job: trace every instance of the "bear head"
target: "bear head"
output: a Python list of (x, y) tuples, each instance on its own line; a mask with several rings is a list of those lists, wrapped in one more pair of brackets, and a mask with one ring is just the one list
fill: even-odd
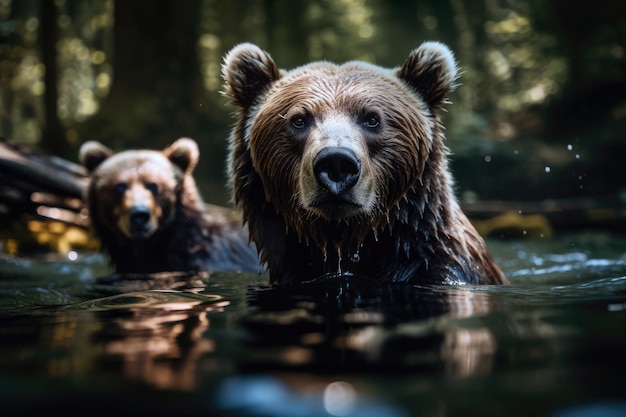
[(192, 181), (191, 174), (198, 160), (199, 154), (197, 144), (190, 138), (181, 138), (162, 151), (146, 150), (127, 150), (117, 153), (97, 141), (89, 141), (80, 146), (79, 159), (91, 174), (86, 197), (90, 214), (91, 222), (98, 235), (113, 235), (122, 240), (145, 240), (151, 237), (172, 220), (185, 188), (185, 182)]
[[(237, 120), (230, 134), (229, 177), (234, 199), (249, 227), (250, 235), (268, 264), (271, 282), (281, 282), (281, 274), (292, 275), (285, 280), (308, 279), (324, 271), (314, 266), (318, 251), (326, 265), (331, 252), (338, 262), (337, 271), (346, 258), (358, 259), (359, 252), (384, 258), (369, 272), (398, 271), (401, 263), (405, 265), (399, 274), (402, 280), (430, 264), (447, 264), (446, 251), (461, 253), (453, 261), (462, 269), (470, 257), (467, 247), (477, 247), (477, 257), (482, 258), (482, 241), (462, 214), (454, 196), (443, 131), (438, 113), (456, 84), (458, 69), (454, 56), (447, 46), (438, 42), (425, 42), (412, 51), (400, 67), (390, 69), (359, 61), (336, 64), (325, 61), (314, 62), (288, 71), (279, 68), (268, 53), (250, 43), (238, 44), (225, 56), (222, 70), (226, 94), (237, 110)], [(370, 260), (352, 268), (365, 270), (376, 263)], [(383, 235), (392, 236), (384, 242), (378, 238)]]
[(117, 273), (147, 273), (173, 271), (244, 271), (257, 272), (261, 270), (256, 246), (250, 243), (247, 229), (243, 227), (239, 216), (226, 207), (204, 204), (192, 174), (200, 156), (196, 142), (188, 138), (180, 138), (162, 151), (145, 149), (127, 150), (116, 153), (100, 143), (94, 141), (86, 142), (79, 151), (79, 159), (90, 173), (85, 198), (92, 228)]

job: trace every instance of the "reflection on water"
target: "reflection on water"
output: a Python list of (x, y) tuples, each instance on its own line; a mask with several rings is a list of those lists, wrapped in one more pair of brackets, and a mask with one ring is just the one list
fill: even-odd
[[(19, 314), (9, 315), (4, 321), (3, 336), (8, 338), (20, 336), (23, 331), (34, 323), (41, 326), (31, 342), (33, 346), (25, 346), (21, 356), (43, 361), (42, 365), (50, 377), (81, 377), (93, 372), (101, 372), (99, 361), (105, 359), (107, 372), (118, 368), (127, 379), (140, 381), (158, 388), (190, 390), (197, 386), (195, 367), (200, 356), (214, 350), (214, 342), (209, 338), (202, 337), (210, 326), (209, 314), (222, 312), (229, 302), (217, 295), (159, 290), (132, 292), (98, 298), (54, 308), (41, 308), (32, 310), (29, 315)], [(49, 351), (49, 355), (41, 356), (42, 351)]]
[(252, 353), (245, 360), (245, 366), (254, 369), (300, 368), (331, 371), (346, 370), (372, 370), (403, 373), (440, 368), (450, 375), (467, 375), (490, 370), (495, 347), (495, 338), (488, 328), (468, 328), (458, 327), (459, 320), (466, 317), (477, 317), (498, 311), (498, 300), (492, 293), (475, 291), (471, 288), (427, 287), (396, 285), (376, 286), (366, 285), (361, 287), (355, 277), (337, 277), (337, 281), (326, 285), (307, 285), (285, 288), (252, 287), (248, 294), (249, 312), (240, 319), (241, 323), (248, 331), (247, 342)]
[[(206, 286), (206, 281), (211, 274), (205, 272), (201, 273), (163, 272), (162, 273), (142, 274), (136, 274), (132, 273), (124, 274), (115, 274), (97, 278), (90, 286), (91, 292), (106, 295), (154, 290), (161, 290), (176, 291), (190, 293), (196, 293), (202, 291)], [(156, 300), (150, 299), (149, 304)]]
[(326, 276), (309, 284), (285, 288), (269, 288), (265, 274), (200, 274), (102, 275), (102, 259), (93, 254), (81, 254), (77, 260), (0, 258), (0, 410), (45, 411), (60, 406), (66, 413), (110, 415), (148, 413), (153, 415), (330, 416), (400, 416), (506, 415), (563, 417), (625, 411), (622, 369), (626, 362), (626, 239), (617, 236), (579, 234), (556, 240), (489, 242), (493, 253), (511, 280), (511, 286), (456, 287), (381, 285), (355, 275)]
[(102, 343), (105, 353), (113, 360), (120, 360), (124, 375), (131, 379), (142, 381), (160, 388), (183, 389), (193, 389), (196, 385), (194, 369), (200, 356), (215, 349), (213, 340), (201, 338), (209, 326), (208, 312), (221, 312), (228, 303), (219, 296), (170, 291), (146, 291), (128, 293), (91, 300), (69, 306), (64, 310), (80, 310), (99, 312), (97, 319), (106, 324), (91, 336)]

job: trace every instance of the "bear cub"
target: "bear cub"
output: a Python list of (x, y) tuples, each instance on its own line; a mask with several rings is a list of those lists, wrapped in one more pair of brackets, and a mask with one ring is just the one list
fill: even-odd
[(226, 94), (237, 112), (229, 140), (229, 168), (233, 197), (269, 271), (271, 284), (300, 283), (338, 274), (360, 274), (386, 282), (400, 282), (420, 284), (505, 284), (507, 280), (488, 252), (484, 241), (461, 210), (455, 195), (439, 111), (447, 101), (446, 95), (455, 88), (458, 70), (454, 56), (447, 46), (438, 42), (426, 42), (411, 52), (401, 67), (389, 69), (359, 61), (339, 65), (324, 61), (315, 62), (290, 70), (280, 69), (268, 53), (250, 43), (238, 44), (225, 56), (222, 71)]
[(198, 162), (199, 154), (196, 142), (188, 138), (181, 138), (162, 151), (150, 150), (127, 150), (116, 153), (99, 142), (89, 141), (83, 144), (79, 151), (79, 161), (89, 172), (89, 180), (85, 195), (91, 226), (117, 273), (149, 273), (169, 271), (197, 272), (202, 271), (243, 271), (260, 272), (259, 259), (254, 244), (250, 244), (248, 235), (240, 220), (229, 214), (226, 209), (217, 207), (211, 210), (204, 204), (191, 173)]

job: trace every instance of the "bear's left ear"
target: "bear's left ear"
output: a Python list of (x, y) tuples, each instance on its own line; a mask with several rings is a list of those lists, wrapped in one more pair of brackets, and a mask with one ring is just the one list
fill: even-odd
[(184, 173), (188, 174), (192, 172), (196, 165), (199, 159), (199, 150), (197, 144), (193, 139), (187, 138), (180, 138), (171, 144), (170, 146), (163, 150), (163, 154), (175, 165), (179, 167)]
[(111, 149), (96, 141), (87, 141), (79, 148), (79, 161), (89, 172), (93, 172), (100, 164), (114, 153)]
[(455, 82), (458, 76), (458, 68), (453, 53), (447, 46), (442, 43), (434, 41), (422, 43), (417, 49), (413, 50), (401, 68), (398, 69), (396, 75), (403, 80), (416, 91), (417, 91), (431, 108), (437, 108), (446, 102), (446, 94), (454, 90), (456, 86)]
[(270, 85), (273, 82), (280, 78), (281, 72), (269, 54), (253, 44), (249, 43), (243, 43), (236, 46), (225, 56), (222, 68), (222, 75), (225, 82), (225, 94), (232, 99), (233, 103), (241, 108), (246, 109), (253, 105), (257, 99)]

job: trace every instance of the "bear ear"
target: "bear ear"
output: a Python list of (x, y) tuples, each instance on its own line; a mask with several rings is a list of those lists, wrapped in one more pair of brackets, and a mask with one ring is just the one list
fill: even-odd
[(179, 167), (184, 173), (188, 174), (192, 172), (196, 165), (199, 159), (199, 150), (197, 144), (193, 139), (187, 138), (180, 138), (171, 144), (170, 146), (163, 150), (163, 154), (175, 165)]
[(222, 68), (222, 75), (225, 82), (225, 94), (232, 99), (233, 103), (238, 106), (245, 109), (254, 104), (256, 100), (269, 86), (273, 82), (277, 80), (281, 77), (281, 72), (269, 54), (253, 44), (249, 43), (243, 43), (236, 46), (225, 56)]
[(89, 172), (93, 172), (100, 164), (114, 153), (111, 149), (96, 141), (87, 141), (80, 147), (79, 154), (79, 161)]
[(417, 91), (431, 108), (435, 108), (439, 107), (446, 102), (446, 94), (454, 90), (457, 86), (455, 82), (458, 76), (458, 68), (453, 53), (447, 46), (442, 43), (434, 41), (423, 42), (417, 49), (412, 51), (406, 61), (397, 71), (396, 75), (405, 81), (416, 91)]

